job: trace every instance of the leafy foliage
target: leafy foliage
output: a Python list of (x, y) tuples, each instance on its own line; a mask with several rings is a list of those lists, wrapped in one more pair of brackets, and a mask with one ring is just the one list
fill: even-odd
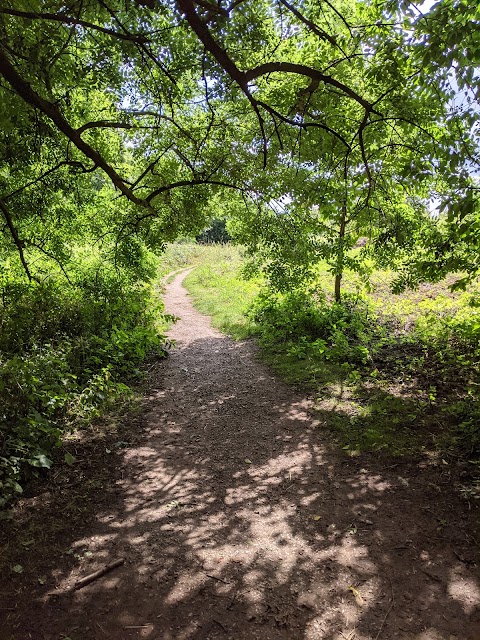
[[(425, 15), (410, 0), (335, 0), (331, 2), (250, 0), (230, 3), (189, 0), (163, 3), (78, 0), (21, 0), (0, 6), (0, 254), (1, 392), (5, 407), (1, 424), (4, 489), (15, 492), (23, 464), (37, 468), (74, 414), (89, 415), (116, 391), (124, 393), (119, 378), (131, 376), (151, 348), (162, 349), (151, 290), (158, 255), (177, 237), (196, 237), (216, 219), (226, 219), (228, 233), (248, 249), (251, 273), (257, 273), (267, 288), (255, 307), (267, 340), (289, 343), (297, 358), (311, 352), (339, 363), (347, 357), (366, 367), (373, 356), (370, 341), (384, 338), (372, 310), (342, 293), (350, 270), (367, 283), (374, 264), (396, 270), (395, 291), (462, 271), (458, 286), (466, 286), (479, 274), (478, 133), (478, 4), (472, 0), (442, 0)], [(450, 324), (446, 333), (476, 352), (477, 330), (467, 324)], [(326, 263), (334, 285), (335, 305), (316, 288), (319, 261)], [(196, 251), (175, 250), (185, 263)], [(361, 237), (369, 239), (364, 248), (352, 250)], [(438, 220), (431, 215), (432, 200), (438, 204)]]
[[(50, 450), (59, 446), (64, 432), (97, 415), (99, 411), (132, 391), (122, 381), (139, 375), (139, 366), (150, 353), (165, 354), (165, 339), (159, 332), (159, 303), (155, 301), (151, 286), (128, 275), (90, 251), (79, 251), (74, 279), (70, 285), (58, 276), (43, 282), (24, 282), (4, 272), (0, 321), (2, 327), (0, 347), (0, 400), (2, 408), (0, 416), (0, 493), (4, 502), (20, 491), (23, 478), (51, 465)], [(151, 261), (143, 267), (153, 273), (155, 264)]]

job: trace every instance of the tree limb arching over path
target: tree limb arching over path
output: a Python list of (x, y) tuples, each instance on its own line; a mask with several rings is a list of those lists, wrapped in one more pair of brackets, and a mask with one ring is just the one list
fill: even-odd
[[(402, 461), (388, 467), (368, 454), (352, 460), (336, 449), (310, 410), (310, 403), (279, 380), (259, 361), (252, 341), (236, 343), (212, 329), (209, 320), (195, 311), (183, 286), (184, 271), (166, 288), (166, 311), (182, 317), (170, 332), (178, 344), (168, 361), (160, 363), (142, 410), (143, 431), (134, 445), (122, 452), (117, 484), (106, 500), (95, 505), (81, 532), (63, 522), (62, 543), (89, 556), (64, 569), (58, 556), (47, 554), (38, 570), (47, 575), (45, 588), (34, 584), (24, 610), (7, 611), (8, 627), (16, 640), (28, 636), (54, 640), (64, 634), (77, 640), (143, 638), (173, 640), (246, 639), (365, 640), (474, 640), (478, 638), (480, 594), (478, 570), (472, 560), (472, 528), (459, 497), (452, 492), (447, 472)], [(81, 576), (122, 557), (125, 565), (70, 596), (45, 596), (54, 583), (64, 591)], [(43, 526), (61, 528), (63, 515), (50, 513)]]

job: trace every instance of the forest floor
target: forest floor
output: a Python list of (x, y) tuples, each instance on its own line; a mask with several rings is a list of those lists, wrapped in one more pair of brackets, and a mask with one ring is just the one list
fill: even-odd
[[(308, 398), (292, 390), (261, 363), (253, 340), (235, 342), (212, 328), (209, 319), (195, 311), (182, 284), (183, 272), (166, 287), (166, 311), (180, 317), (169, 333), (178, 344), (168, 359), (157, 363), (150, 372), (149, 389), (139, 408), (114, 427), (105, 427), (102, 440), (88, 439), (75, 450), (78, 463), (17, 504), (11, 520), (0, 523), (7, 537), (0, 594), (0, 640), (116, 640), (144, 638), (152, 640), (260, 639), (351, 640), (480, 640), (480, 593), (478, 505), (461, 497), (455, 489), (459, 472), (454, 465), (365, 453), (350, 458), (334, 443)], [(77, 580), (119, 559), (125, 563), (79, 590), (71, 590)]]

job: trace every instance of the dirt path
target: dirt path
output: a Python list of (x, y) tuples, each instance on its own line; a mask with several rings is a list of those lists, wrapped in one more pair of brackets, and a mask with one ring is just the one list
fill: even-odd
[[(450, 466), (440, 469), (366, 456), (350, 459), (331, 446), (317, 421), (309, 413), (309, 403), (272, 375), (258, 360), (251, 342), (235, 343), (212, 329), (208, 319), (193, 310), (179, 274), (166, 290), (167, 311), (181, 317), (170, 333), (178, 344), (170, 359), (159, 364), (154, 385), (140, 416), (143, 428), (135, 444), (117, 454), (116, 482), (105, 477), (83, 498), (90, 504), (83, 521), (74, 527), (47, 497), (31, 509), (52, 541), (50, 551), (25, 563), (33, 578), (18, 585), (17, 576), (9, 575), (2, 589), (4, 606), (0, 613), (7, 620), (0, 638), (95, 640), (147, 638), (151, 640), (249, 639), (364, 640), (480, 640), (480, 581), (474, 553), (473, 513), (453, 490)], [(67, 588), (75, 579), (123, 556), (126, 564), (72, 595), (46, 596), (53, 587)], [(52, 556), (52, 549), (70, 548), (73, 556)], [(43, 586), (34, 578), (44, 571)]]

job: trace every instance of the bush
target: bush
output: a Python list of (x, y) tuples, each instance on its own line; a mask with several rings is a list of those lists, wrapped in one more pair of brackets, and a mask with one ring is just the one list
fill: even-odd
[[(123, 381), (138, 376), (140, 363), (152, 352), (162, 355), (166, 354), (166, 339), (158, 329), (161, 306), (148, 282), (139, 280), (125, 269), (119, 269), (93, 252), (79, 252), (76, 267), (70, 282), (53, 277), (43, 282), (19, 282), (4, 276), (0, 314), (0, 507), (22, 490), (21, 483), (40, 467), (48, 468), (51, 464), (50, 452), (61, 444), (62, 435), (81, 421), (89, 419), (121, 396), (126, 397), (132, 392)], [(146, 255), (142, 276), (154, 275), (156, 264)]]
[(367, 308), (366, 304), (356, 299), (347, 297), (340, 303), (328, 303), (323, 295), (314, 290), (297, 290), (286, 294), (274, 293), (266, 289), (258, 296), (249, 313), (257, 325), (260, 339), (265, 345), (283, 344), (288, 346), (289, 351), (301, 358), (312, 356), (338, 362), (365, 363), (370, 358), (369, 346), (373, 332), (379, 330), (375, 323), (376, 319)]

